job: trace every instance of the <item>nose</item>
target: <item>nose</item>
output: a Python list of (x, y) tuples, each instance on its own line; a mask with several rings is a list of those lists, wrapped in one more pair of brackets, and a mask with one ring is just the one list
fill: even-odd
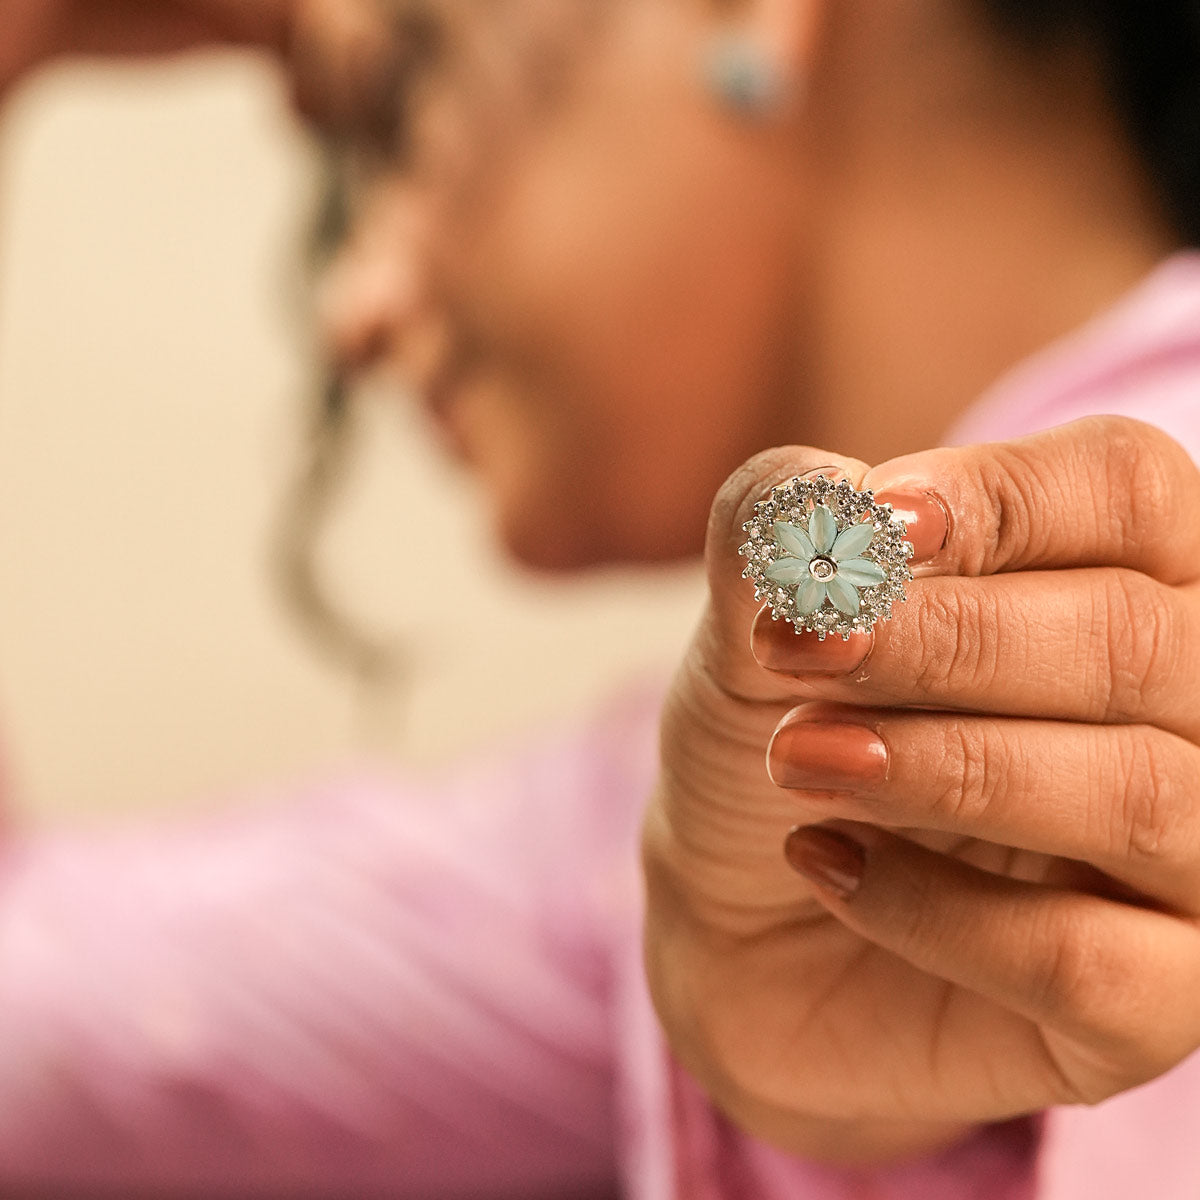
[(399, 184), (376, 190), (369, 198), (348, 239), (327, 272), (320, 289), (318, 311), (326, 343), (341, 371), (351, 375), (381, 367), (392, 369), (418, 387), (437, 369), (437, 359), (443, 351), (442, 323), (432, 306), (429, 276), (429, 225), (418, 197)]

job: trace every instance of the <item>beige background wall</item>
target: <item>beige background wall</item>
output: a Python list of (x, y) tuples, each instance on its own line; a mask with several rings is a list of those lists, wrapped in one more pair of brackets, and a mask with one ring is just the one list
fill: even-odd
[[(28, 87), (0, 114), (0, 725), (16, 807), (34, 815), (70, 818), (102, 811), (205, 805), (249, 785), (290, 779), (366, 752), (423, 768), (593, 703), (642, 666), (668, 665), (683, 644), (698, 610), (698, 582), (688, 570), (607, 576), (548, 587), (514, 575), (490, 553), (470, 483), (432, 459), (413, 415), (393, 404), (369, 406), (364, 461), (326, 559), (363, 618), (398, 633), (416, 653), (410, 683), (371, 690), (314, 656), (284, 617), (265, 565), (272, 521), (293, 460), (308, 367), (296, 321), (297, 247), (314, 169), (308, 145), (290, 126), (277, 83), (265, 66), (222, 57), (154, 70), (73, 68), (49, 74)], [(486, 619), (450, 628), (430, 580), (457, 568), (459, 557), (490, 564), (471, 579)], [(454, 558), (427, 534), (436, 504), (444, 532)]]

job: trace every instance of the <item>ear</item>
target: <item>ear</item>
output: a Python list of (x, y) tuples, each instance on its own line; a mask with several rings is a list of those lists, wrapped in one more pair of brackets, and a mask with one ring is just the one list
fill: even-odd
[(711, 89), (728, 108), (747, 118), (760, 119), (778, 115), (802, 100), (813, 65), (819, 31), (828, 0), (745, 0), (720, 15), (719, 31), (710, 48), (706, 70)]
[(804, 78), (810, 74), (819, 34), (829, 0), (745, 0), (742, 9), (747, 34), (756, 38), (780, 68)]

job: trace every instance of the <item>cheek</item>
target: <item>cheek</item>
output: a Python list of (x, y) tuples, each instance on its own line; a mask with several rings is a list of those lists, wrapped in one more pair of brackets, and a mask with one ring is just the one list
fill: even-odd
[(553, 568), (619, 561), (652, 561), (692, 556), (702, 549), (709, 504), (728, 472), (772, 440), (738, 391), (731, 393), (716, 383), (708, 354), (694, 353), (675, 359), (617, 353), (616, 363), (588, 364), (599, 343), (592, 340), (580, 345), (573, 376), (554, 385), (522, 383), (475, 388), (461, 406), (475, 464), (493, 504), (501, 536), (510, 551), (527, 564)]
[[(655, 558), (693, 554), (701, 548), (708, 507), (721, 480), (751, 453), (786, 438), (792, 402), (779, 260), (754, 226), (743, 225), (745, 213), (721, 206), (671, 215), (626, 207), (611, 193), (603, 204), (590, 200), (586, 219), (559, 231), (551, 247), (543, 240), (523, 258), (523, 269), (495, 273), (511, 282), (508, 313), (517, 319), (511, 334), (522, 341), (527, 369), (510, 402), (524, 428), (525, 480), (514, 480), (509, 496), (547, 494), (562, 497), (582, 492), (588, 499), (574, 537), (577, 550), (597, 558)], [(522, 524), (533, 529), (538, 513), (526, 512)]]

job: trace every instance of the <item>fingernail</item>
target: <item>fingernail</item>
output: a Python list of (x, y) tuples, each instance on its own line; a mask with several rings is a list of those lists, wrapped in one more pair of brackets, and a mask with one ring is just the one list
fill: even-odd
[(865, 850), (861, 844), (839, 831), (817, 826), (794, 828), (785, 841), (785, 857), (792, 868), (819, 889), (830, 892), (842, 899), (850, 898), (859, 889), (865, 869)]
[(773, 782), (781, 788), (827, 790), (869, 788), (886, 781), (888, 766), (888, 748), (881, 736), (868, 726), (850, 723), (835, 723), (799, 718), (793, 721), (785, 718), (773, 735), (768, 750), (768, 772)]
[(906, 522), (908, 538), (914, 548), (914, 560), (921, 561), (932, 558), (945, 547), (949, 532), (949, 515), (946, 506), (934, 492), (912, 488), (883, 489), (875, 493), (875, 501), (880, 504), (888, 503), (892, 505), (894, 516)]
[(845, 471), (841, 466), (835, 465), (829, 465), (821, 467), (814, 468), (802, 473), (798, 477), (805, 480), (814, 480), (821, 475), (837, 480), (845, 477)]
[(751, 648), (755, 660), (765, 669), (791, 674), (821, 674), (835, 676), (850, 674), (862, 667), (874, 644), (874, 632), (851, 634), (847, 641), (836, 635), (826, 637), (823, 642), (814, 632), (797, 632), (791, 623), (772, 620), (770, 609), (762, 609), (756, 617), (752, 627)]

